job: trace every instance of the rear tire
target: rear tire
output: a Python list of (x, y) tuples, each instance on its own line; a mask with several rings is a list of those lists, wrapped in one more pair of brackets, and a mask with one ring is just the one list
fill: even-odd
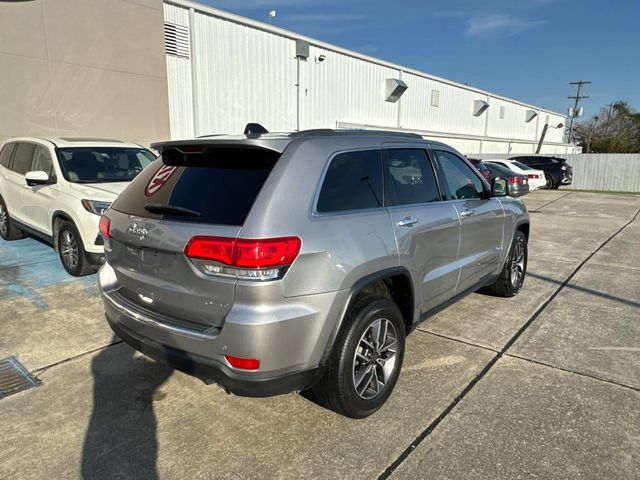
[(545, 187), (547, 189), (553, 189), (557, 188), (552, 177), (550, 175), (546, 174), (545, 175), (546, 184)]
[(363, 418), (370, 415), (379, 409), (390, 396), (399, 376), (405, 350), (405, 325), (401, 312), (393, 301), (384, 296), (360, 295), (348, 310), (344, 322), (344, 326), (337, 338), (325, 375), (313, 389), (314, 399), (324, 406), (342, 415), (354, 418)]
[(514, 297), (521, 289), (525, 278), (527, 265), (528, 253), (527, 239), (523, 232), (516, 230), (512, 243), (503, 268), (495, 282), (488, 288), (492, 293), (501, 297)]
[(63, 221), (58, 228), (58, 251), (61, 262), (64, 268), (70, 275), (78, 277), (94, 273), (95, 269), (89, 262), (80, 236), (74, 223), (70, 221)]
[(15, 226), (10, 216), (4, 200), (0, 196), (0, 235), (3, 239), (8, 241), (20, 239), (24, 237), (24, 232), (16, 227)]

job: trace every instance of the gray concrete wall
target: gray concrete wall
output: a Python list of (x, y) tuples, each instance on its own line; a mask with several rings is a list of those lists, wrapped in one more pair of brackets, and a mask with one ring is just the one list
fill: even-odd
[(94, 136), (127, 140), (147, 144), (155, 140), (169, 138), (169, 124), (166, 69), (163, 33), (163, 6), (161, 0), (34, 0), (22, 2), (0, 2), (0, 141), (16, 135)]
[[(573, 168), (573, 184), (562, 188), (571, 189), (622, 192), (631, 192), (640, 193), (640, 154), (562, 154), (558, 157), (565, 158)], [(474, 154), (474, 158), (489, 159), (506, 159), (517, 154)]]

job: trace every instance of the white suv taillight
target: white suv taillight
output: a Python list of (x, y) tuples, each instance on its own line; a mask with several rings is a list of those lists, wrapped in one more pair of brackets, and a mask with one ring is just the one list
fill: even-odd
[(288, 266), (292, 264), (299, 253), (302, 241), (297, 237), (288, 237), (265, 239), (241, 239), (222, 237), (210, 237), (198, 236), (191, 239), (187, 244), (184, 250), (185, 255), (192, 260), (200, 269), (204, 273), (211, 275), (233, 276), (238, 278), (250, 280), (273, 280), (281, 277)]

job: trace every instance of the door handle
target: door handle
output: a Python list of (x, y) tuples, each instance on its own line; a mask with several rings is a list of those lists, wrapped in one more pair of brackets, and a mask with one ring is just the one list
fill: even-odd
[(460, 213), (461, 218), (462, 217), (466, 217), (471, 216), (475, 214), (475, 210), (471, 209), (469, 209)]
[(397, 224), (397, 226), (401, 227), (406, 226), (411, 226), (418, 223), (418, 219), (413, 217), (405, 217), (404, 219), (400, 220)]

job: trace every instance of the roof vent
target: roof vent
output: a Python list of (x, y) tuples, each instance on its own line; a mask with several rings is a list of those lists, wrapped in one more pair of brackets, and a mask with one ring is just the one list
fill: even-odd
[(190, 50), (189, 27), (166, 22), (164, 23), (165, 45), (165, 51), (167, 55), (175, 56), (181, 58), (190, 59)]
[(388, 78), (385, 82), (385, 101), (393, 103), (397, 102), (403, 94), (407, 89), (408, 87), (406, 83), (399, 79), (392, 78)]

